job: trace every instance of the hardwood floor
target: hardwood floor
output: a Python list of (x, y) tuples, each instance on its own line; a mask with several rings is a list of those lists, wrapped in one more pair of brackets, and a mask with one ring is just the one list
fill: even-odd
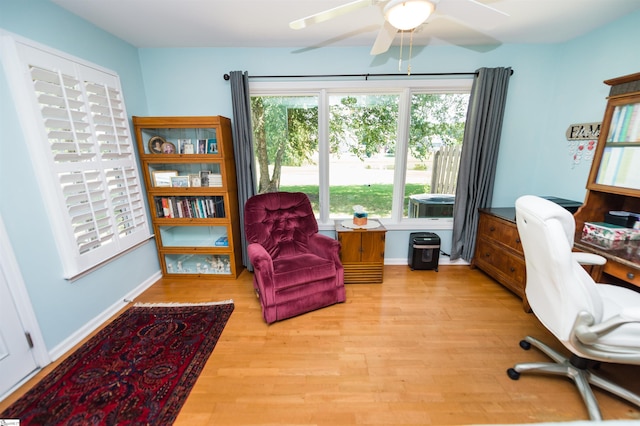
[[(481, 272), (465, 266), (441, 266), (438, 271), (411, 271), (407, 266), (385, 266), (383, 284), (347, 284), (347, 302), (268, 326), (262, 319), (258, 302), (252, 290), (252, 274), (244, 270), (238, 280), (220, 281), (193, 281), (161, 280), (136, 299), (142, 302), (192, 302), (234, 299), (235, 309), (215, 349), (180, 413), (175, 425), (337, 425), (341, 424), (414, 425), (478, 424), (586, 420), (587, 412), (573, 384), (567, 378), (527, 375), (514, 382), (505, 373), (514, 363), (548, 359), (535, 349), (523, 351), (517, 343), (528, 333), (558, 349), (562, 348), (532, 315), (523, 312), (521, 300)], [(640, 410), (612, 396), (595, 390), (605, 419), (640, 419)], [(614, 379), (640, 393), (639, 366), (602, 365), (601, 374)], [(0, 412), (54, 367), (50, 366), (0, 404)]]

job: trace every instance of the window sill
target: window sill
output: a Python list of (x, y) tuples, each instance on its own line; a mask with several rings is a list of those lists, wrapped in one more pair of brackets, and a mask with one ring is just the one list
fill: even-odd
[[(395, 222), (389, 219), (370, 219), (379, 221), (383, 224), (387, 231), (397, 231), (420, 230), (426, 229), (431, 230), (451, 230), (453, 227), (453, 218), (424, 218), (422, 219), (405, 219), (400, 222)], [(335, 229), (335, 220), (346, 220), (344, 219), (332, 219), (329, 223), (318, 223), (319, 231), (327, 231)]]

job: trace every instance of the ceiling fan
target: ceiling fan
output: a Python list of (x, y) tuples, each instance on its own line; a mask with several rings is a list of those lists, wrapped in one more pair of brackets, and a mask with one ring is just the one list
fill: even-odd
[(377, 36), (370, 54), (377, 55), (386, 52), (390, 47), (398, 31), (410, 31), (422, 24), (435, 12), (459, 20), (472, 27), (491, 28), (496, 26), (508, 14), (475, 0), (357, 0), (293, 21), (289, 24), (291, 29), (302, 29), (310, 25), (326, 21), (362, 8), (377, 5), (381, 6), (383, 11), (385, 20)]

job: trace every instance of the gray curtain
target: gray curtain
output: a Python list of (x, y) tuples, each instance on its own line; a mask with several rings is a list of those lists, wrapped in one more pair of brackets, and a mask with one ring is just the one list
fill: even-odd
[(244, 229), (244, 206), (247, 200), (255, 194), (255, 163), (253, 151), (253, 143), (248, 75), (248, 72), (232, 71), (230, 75), (230, 80), (233, 112), (232, 131), (238, 188), (239, 218), (241, 229), (242, 256), (244, 265), (250, 271), (254, 270), (250, 263), (247, 252), (247, 242)]
[(451, 260), (462, 258), (469, 261), (473, 256), (475, 248), (479, 208), (489, 207), (492, 199), (497, 159), (509, 80), (512, 70), (508, 68), (482, 68), (478, 70), (472, 86), (468, 109), (455, 197), (453, 230), (452, 239)]

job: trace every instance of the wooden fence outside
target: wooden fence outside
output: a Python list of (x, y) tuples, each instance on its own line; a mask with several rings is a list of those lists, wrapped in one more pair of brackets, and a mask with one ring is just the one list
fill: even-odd
[(431, 189), (431, 194), (455, 194), (457, 177), (460, 161), (461, 145), (456, 146), (442, 146), (434, 155)]

